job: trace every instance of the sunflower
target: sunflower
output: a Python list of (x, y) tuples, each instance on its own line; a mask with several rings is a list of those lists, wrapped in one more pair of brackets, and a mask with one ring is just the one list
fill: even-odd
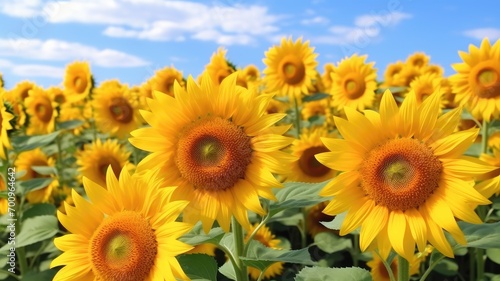
[[(390, 277), (386, 267), (379, 256), (375, 253), (373, 253), (373, 259), (367, 262), (367, 266), (371, 268), (372, 281), (390, 281)], [(416, 253), (409, 262), (410, 263), (409, 274), (410, 276), (415, 275), (419, 273), (420, 265), (432, 251), (432, 246), (427, 246), (423, 252)], [(397, 277), (398, 271), (398, 261), (396, 257), (391, 261), (390, 267), (394, 277)]]
[(68, 100), (66, 96), (66, 93), (62, 88), (53, 86), (48, 88), (47, 87), (46, 91), (53, 102), (54, 101), (57, 105), (61, 106), (67, 103)]
[(428, 65), (422, 69), (422, 74), (431, 73), (435, 74), (438, 76), (443, 76), (444, 72), (444, 70), (441, 66), (437, 65)]
[(176, 81), (184, 87), (184, 82), (183, 78), (182, 73), (173, 67), (166, 67), (162, 69), (157, 71), (156, 71), (154, 76), (152, 78), (149, 83), (150, 83), (151, 91), (159, 91), (166, 94), (172, 96), (174, 95), (173, 88), (174, 82)]
[(428, 64), (431, 58), (424, 53), (422, 52), (417, 52), (413, 54), (412, 54), (407, 58), (406, 63), (408, 65), (415, 68), (420, 69), (424, 68), (429, 65)]
[(331, 91), (331, 89), (333, 82), (331, 74), (334, 70), (335, 67), (333, 63), (326, 63), (324, 66), (324, 71), (322, 75), (321, 76), (322, 83), (325, 88), (326, 91)]
[(465, 105), (472, 115), (479, 119), (484, 119), (489, 122), (491, 119), (500, 117), (500, 40), (497, 40), (495, 44), (491, 46), (489, 41), (486, 37), (482, 42), (480, 48), (473, 45), (469, 45), (469, 53), (460, 51), (459, 54), (464, 63), (456, 63), (451, 66), (457, 73), (450, 77), (452, 84), (453, 90), (456, 94), (456, 100), (461, 105)]
[(303, 104), (303, 107), (301, 111), (302, 115), (302, 119), (307, 120), (312, 117), (317, 116), (325, 116), (327, 112), (330, 103), (330, 99), (323, 99), (321, 100), (314, 101), (308, 102)]
[[(4, 215), (5, 214), (8, 212), (8, 202), (7, 198), (2, 198), (4, 197), (0, 198), (0, 215)], [(5, 180), (3, 175), (0, 175), (0, 192), (2, 192), (7, 191), (6, 180)]]
[(163, 188), (154, 171), (140, 176), (136, 174), (131, 175), (124, 169), (117, 180), (112, 169), (107, 169), (107, 189), (84, 177), (84, 187), (90, 202), (73, 190), (72, 195), (76, 207), (65, 204), (66, 214), (58, 212), (59, 221), (71, 233), (55, 239), (54, 243), (63, 253), (51, 262), (51, 268), (64, 265), (55, 276), (53, 280), (115, 280), (119, 281), (162, 280), (188, 279), (175, 257), (192, 249), (193, 247), (176, 240), (192, 228), (189, 224), (174, 221), (188, 202), (184, 201), (169, 201), (169, 188)]
[(245, 67), (242, 72), (246, 78), (247, 82), (256, 83), (260, 82), (261, 78), (261, 75), (259, 70), (258, 67), (252, 64), (250, 64)]
[(263, 60), (266, 67), (263, 71), (265, 76), (264, 81), (269, 91), (277, 91), (282, 95), (287, 95), (292, 103), (295, 99), (299, 105), (302, 101), (302, 95), (307, 95), (313, 86), (313, 82), (316, 78), (317, 74), (316, 68), (318, 64), (316, 60), (317, 55), (312, 47), (309, 47), (309, 40), (303, 43), (301, 37), (294, 43), (291, 38), (282, 38), (281, 46), (274, 46), (267, 51)]
[(415, 80), (416, 78), (422, 74), (423, 69), (415, 67), (414, 66), (409, 64), (405, 64), (403, 68), (399, 74), (398, 75), (399, 83), (401, 84), (398, 86), (409, 87), (411, 83), (411, 82)]
[(385, 70), (384, 75), (384, 81), (382, 85), (382, 87), (402, 86), (403, 82), (401, 81), (400, 74), (403, 69), (405, 64), (401, 61), (396, 61), (398, 62), (388, 64)]
[(324, 201), (313, 206), (307, 210), (306, 227), (309, 234), (313, 237), (322, 232), (328, 232), (338, 234), (338, 230), (333, 230), (328, 228), (324, 226), (321, 222), (330, 222), (336, 217), (328, 215), (323, 212), (324, 208), (328, 205), (330, 201)]
[(217, 248), (216, 245), (209, 243), (202, 243), (204, 244), (195, 245), (193, 249), (185, 253), (188, 254), (205, 254), (211, 256), (216, 256), (216, 254), (215, 252)]
[(494, 150), (500, 150), (500, 131), (496, 131), (492, 133), (491, 133), (488, 138), (488, 147)]
[(334, 70), (332, 74), (333, 84), (331, 92), (333, 97), (332, 105), (339, 110), (345, 107), (351, 107), (359, 110), (363, 110), (367, 107), (371, 107), (375, 99), (375, 91), (377, 87), (376, 76), (377, 76), (375, 67), (373, 68), (374, 62), (369, 63), (365, 63), (367, 56), (359, 56), (355, 54), (349, 58), (343, 59)]
[(13, 148), (12, 147), (9, 140), (8, 131), (13, 129), (12, 124), (11, 126), (10, 122), (14, 117), (11, 113), (7, 112), (4, 102), (3, 94), (1, 92), (0, 94), (0, 158), (5, 159), (6, 159), (5, 148), (9, 149)]
[(27, 135), (44, 134), (52, 133), (55, 129), (55, 119), (57, 115), (57, 103), (53, 100), (48, 92), (39, 87), (33, 87), (29, 92), (29, 96), (25, 99), (26, 111), (30, 118), (29, 126), (26, 131)]
[[(276, 239), (275, 235), (271, 233), (270, 229), (264, 225), (259, 229), (253, 237), (253, 239), (258, 241), (268, 248), (276, 249), (280, 249), (279, 246), (281, 242), (279, 239)], [(276, 262), (269, 266), (264, 273), (262, 279), (269, 279), (273, 277), (277, 276), (281, 274), (283, 270), (283, 262)], [(250, 276), (253, 280), (258, 280), (261, 273), (259, 269), (252, 267), (248, 267), (248, 272)], [(245, 238), (245, 241), (248, 242), (250, 234), (254, 231), (258, 224), (254, 224), (249, 230)]]
[(148, 100), (151, 112), (141, 112), (151, 127), (134, 130), (129, 140), (134, 146), (153, 153), (140, 162), (137, 167), (138, 171), (159, 168), (166, 185), (177, 185), (172, 196), (176, 199), (184, 199), (192, 201), (186, 210), (195, 215), (185, 216), (185, 220), (194, 223), (197, 219), (202, 221), (205, 232), (208, 232), (215, 219), (225, 231), (229, 231), (230, 219), (232, 215), (246, 228), (250, 226), (247, 214), (247, 209), (260, 214), (264, 213), (259, 201), (259, 196), (275, 200), (270, 188), (282, 186), (272, 175), (287, 172), (287, 164), (293, 160), (292, 156), (279, 150), (289, 145), (294, 140), (283, 136), (284, 130), (277, 133), (271, 127), (286, 114), (266, 114), (265, 110), (271, 95), (259, 95), (242, 87), (236, 86), (237, 73), (228, 76), (220, 85), (213, 81), (206, 72), (199, 87), (190, 76), (187, 82), (187, 92), (177, 82), (174, 86), (175, 98), (156, 92), (153, 100)]
[(4, 103), (7, 102), (9, 103), (12, 109), (10, 110), (13, 114), (14, 118), (14, 124), (12, 124), (15, 129), (19, 129), (23, 127), (24, 127), (27, 117), (26, 119), (26, 114), (24, 108), (24, 106), (18, 98), (17, 100), (16, 93), (12, 90), (8, 91), (2, 90), (1, 92), (0, 90), (0, 95), (2, 95)]
[[(210, 62), (206, 66), (204, 72), (208, 73), (209, 77), (214, 81), (219, 84), (228, 76), (236, 71), (235, 66), (228, 62), (226, 58), (226, 54), (227, 50), (221, 47), (217, 51), (217, 52), (212, 55)], [(203, 77), (203, 73), (199, 78), (199, 82)]]
[(120, 172), (124, 167), (129, 166), (129, 158), (131, 153), (126, 150), (120, 145), (116, 139), (114, 140), (108, 139), (104, 142), (97, 138), (96, 142), (86, 145), (83, 150), (79, 151), (76, 156), (77, 160), (78, 170), (82, 177), (86, 177), (98, 184), (102, 186), (106, 186), (106, 171), (111, 164), (112, 171), (113, 171), (118, 178)]
[[(17, 172), (25, 171), (25, 175), (18, 179), (22, 181), (40, 178), (47, 178), (52, 177), (49, 175), (42, 175), (35, 171), (32, 167), (35, 166), (42, 166), (55, 167), (55, 161), (53, 158), (49, 157), (39, 148), (37, 149), (20, 153), (14, 163)], [(57, 179), (54, 179), (51, 183), (44, 187), (40, 189), (27, 193), (26, 195), (27, 201), (34, 204), (37, 203), (44, 203), (50, 201), (53, 189), (57, 187), (59, 184)]]
[[(417, 104), (421, 104), (424, 99), (428, 98), (431, 94), (435, 93), (439, 90), (440, 92), (442, 83), (442, 78), (433, 73), (426, 73), (428, 74), (423, 74), (415, 78), (410, 84), (410, 88), (416, 96)], [(445, 101), (446, 100), (442, 99), (441, 104), (441, 108), (444, 107)]]
[(93, 79), (89, 63), (87, 62), (74, 62), (66, 66), (66, 71), (63, 84), (68, 98), (73, 102), (81, 101), (88, 97), (90, 93), (93, 86)]
[(323, 128), (315, 128), (311, 130), (305, 130), (301, 133), (300, 138), (294, 141), (290, 149), (292, 154), (299, 159), (291, 164), (287, 177), (288, 181), (292, 181), (316, 183), (325, 181), (334, 177), (336, 171), (329, 168), (318, 162), (315, 157), (316, 154), (329, 151), (325, 146), (320, 138), (329, 136), (333, 137), (334, 135), (330, 134)]
[(443, 228), (460, 244), (466, 244), (464, 235), (456, 223), (456, 218), (471, 223), (482, 223), (474, 211), (476, 206), (491, 203), (474, 189), (474, 179), (495, 169), (475, 158), (462, 155), (478, 135), (478, 129), (454, 132), (461, 115), (461, 108), (453, 109), (438, 118), (440, 95), (435, 92), (418, 107), (415, 94), (412, 92), (405, 98), (399, 110), (391, 93), (387, 89), (381, 100), (380, 113), (369, 111), (364, 115), (350, 108), (345, 109), (348, 120), (336, 118), (335, 122), (344, 139), (334, 139), (322, 138), (325, 145), (330, 151), (316, 156), (319, 162), (332, 169), (344, 171), (327, 184), (320, 194), (324, 196), (335, 196), (324, 211), (328, 215), (336, 215), (348, 211), (340, 230), (340, 235), (344, 235), (360, 227), (360, 247), (363, 251), (369, 248), (378, 248), (383, 258), (387, 257), (391, 249), (410, 261), (417, 244), (419, 251), (423, 251), (428, 241), (444, 255), (453, 257), (453, 250), (445, 238)]
[(29, 91), (35, 87), (36, 87), (36, 84), (30, 81), (23, 81), (18, 83), (17, 83), (13, 89), (12, 88), (11, 93), (13, 97), (12, 99), (20, 103), (24, 103), (24, 100), (28, 97), (29, 93)]
[(266, 111), (268, 114), (279, 113), (286, 113), (289, 108), (289, 104), (273, 98), (273, 99), (270, 100), (267, 106)]
[(111, 86), (99, 87), (94, 90), (94, 94), (92, 104), (94, 111), (96, 125), (99, 130), (104, 133), (108, 133), (119, 138), (123, 138), (127, 137), (129, 133), (140, 125), (141, 121), (139, 111), (138, 102), (134, 97), (127, 86), (123, 85), (122, 87)]

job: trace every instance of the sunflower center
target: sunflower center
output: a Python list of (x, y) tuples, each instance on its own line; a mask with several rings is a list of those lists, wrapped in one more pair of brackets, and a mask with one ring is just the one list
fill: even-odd
[(64, 94), (60, 93), (60, 94), (55, 95), (54, 99), (58, 104), (62, 104), (66, 102), (66, 98)]
[(83, 77), (78, 76), (74, 78), (73, 83), (75, 89), (77, 93), (84, 93), (86, 89), (87, 85), (87, 79), (86, 79)]
[(500, 95), (500, 67), (497, 62), (491, 60), (487, 61), (484, 61), (476, 65), (471, 71), (470, 80), (470, 84), (475, 86), (473, 89), (474, 93), (479, 97), (488, 99), (490, 98), (494, 98)]
[(97, 166), (99, 177), (103, 182), (106, 182), (106, 174), (107, 170), (110, 165), (116, 177), (119, 177), (121, 170), (121, 166), (119, 161), (113, 157), (102, 157), (97, 164)]
[(281, 69), (282, 77), (283, 75), (284, 80), (287, 84), (294, 85), (298, 84), (302, 82), (306, 75), (306, 71), (304, 63), (297, 57), (293, 55), (288, 55), (281, 60), (279, 69)]
[(132, 121), (133, 117), (133, 109), (127, 100), (121, 97), (115, 97), (111, 99), (111, 100), (109, 108), (110, 112), (115, 120), (121, 123), (126, 124)]
[(319, 146), (317, 147), (311, 147), (303, 151), (303, 152), (298, 161), (299, 166), (302, 171), (307, 175), (313, 177), (321, 177), (325, 175), (331, 171), (331, 169), (325, 166), (318, 161), (315, 157), (316, 154), (330, 151), (325, 147)]
[(482, 86), (487, 87), (488, 87), (495, 84), (497, 82), (498, 78), (498, 74), (493, 70), (489, 69), (485, 69), (478, 74), (478, 81)]
[(195, 187), (211, 191), (224, 190), (235, 185), (238, 180), (244, 178), (246, 173), (247, 167), (250, 163), (252, 158), (252, 153), (251, 138), (244, 133), (242, 129), (229, 121), (218, 117), (207, 117), (194, 122), (182, 130), (179, 137), (176, 159), (176, 164), (182, 176)]
[(21, 99), (24, 100), (29, 96), (29, 90), (31, 90), (31, 88), (29, 88), (24, 90), (23, 90), (20, 95)]
[(347, 98), (352, 99), (357, 99), (361, 97), (365, 92), (366, 87), (365, 82), (362, 76), (357, 73), (350, 73), (345, 77), (344, 81), (343, 86), (345, 94), (346, 94)]
[(433, 151), (424, 144), (414, 139), (403, 138), (390, 140), (370, 152), (361, 167), (360, 171), (362, 188), (376, 203), (385, 206), (391, 210), (405, 210), (418, 207), (423, 204), (439, 185), (443, 169), (442, 164), (436, 156), (434, 156)]
[(41, 101), (35, 105), (35, 113), (38, 119), (45, 123), (48, 123), (52, 118), (52, 107), (49, 102), (45, 101)]
[(124, 211), (105, 218), (94, 233), (90, 241), (91, 264), (98, 280), (127, 281), (145, 280), (153, 267), (156, 258), (158, 245), (154, 231), (146, 218), (137, 212), (129, 211)]

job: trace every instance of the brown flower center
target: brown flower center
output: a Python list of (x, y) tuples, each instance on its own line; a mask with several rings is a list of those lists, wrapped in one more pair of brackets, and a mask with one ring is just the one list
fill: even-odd
[(215, 191), (216, 190), (224, 190), (235, 185), (238, 180), (244, 178), (246, 173), (247, 167), (250, 163), (252, 158), (252, 153), (251, 138), (244, 133), (242, 129), (229, 121), (218, 117), (207, 117), (194, 122), (182, 130), (178, 142), (176, 160), (176, 164), (182, 176), (196, 188)]
[(424, 203), (431, 194), (438, 188), (443, 169), (442, 164), (436, 156), (434, 156), (433, 151), (424, 144), (414, 139), (403, 138), (390, 140), (370, 152), (360, 168), (361, 181), (362, 187), (366, 194), (378, 204), (385, 206), (391, 210), (405, 210), (413, 208), (417, 208)]
[(315, 157), (316, 154), (330, 151), (326, 147), (322, 146), (316, 147), (311, 147), (303, 151), (298, 161), (298, 164), (303, 173), (309, 176), (314, 177), (321, 177), (325, 175), (331, 171), (331, 169), (325, 166), (318, 161)]
[(158, 249), (158, 245), (155, 233), (147, 219), (137, 212), (129, 211), (125, 211), (112, 215), (104, 219), (94, 233), (90, 241), (90, 260), (95, 274), (98, 280), (123, 281), (129, 281), (146, 280), (155, 264)]
[(74, 90), (79, 94), (85, 93), (87, 86), (89, 82), (85, 76), (76, 76), (73, 80), (73, 82)]
[(344, 92), (349, 99), (357, 99), (361, 97), (365, 93), (366, 85), (364, 79), (360, 74), (353, 72), (354, 73), (350, 73), (344, 78), (343, 82), (343, 86)]
[(133, 109), (129, 102), (124, 98), (120, 97), (115, 97), (111, 99), (111, 100), (109, 108), (110, 112), (115, 120), (121, 123), (126, 124), (132, 121), (133, 117)]
[(44, 123), (47, 123), (51, 121), (53, 112), (53, 109), (51, 104), (50, 101), (43, 99), (44, 100), (39, 100), (35, 105), (35, 113), (37, 118)]
[(306, 75), (306, 71), (305, 66), (302, 60), (294, 55), (285, 56), (280, 62), (279, 67), (280, 71), (281, 69), (281, 74), (286, 84), (295, 85), (301, 83), (304, 79)]
[(500, 95), (500, 66), (495, 62), (489, 61), (485, 61), (480, 63), (473, 68), (471, 72), (472, 85), (478, 85), (473, 89), (476, 95), (482, 98), (494, 98)]

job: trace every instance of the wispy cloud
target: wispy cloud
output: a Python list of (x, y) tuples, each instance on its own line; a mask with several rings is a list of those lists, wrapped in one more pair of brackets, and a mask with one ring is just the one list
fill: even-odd
[(25, 78), (41, 77), (56, 78), (62, 79), (64, 75), (64, 68), (49, 65), (37, 64), (24, 64), (14, 63), (8, 60), (0, 59), (0, 66), (2, 69), (9, 70), (13, 74)]
[(322, 25), (330, 23), (328, 22), (330, 21), (326, 18), (321, 16), (316, 16), (314, 17), (309, 19), (305, 19), (301, 21), (301, 24), (304, 25)]
[(0, 11), (5, 14), (17, 17), (28, 17), (41, 16), (49, 23), (75, 23), (104, 25), (103, 34), (112, 37), (132, 38), (159, 41), (180, 41), (188, 38), (214, 41), (220, 44), (250, 44), (256, 37), (268, 35), (278, 30), (277, 23), (281, 16), (270, 14), (266, 6), (235, 4), (237, 5), (209, 4), (186, 1), (145, 0), (147, 1), (131, 0), (93, 1), (72, 0), (49, 2), (44, 2), (40, 0), (23, 0), (16, 3), (16, 7), (8, 3), (0, 2)]
[(63, 61), (86, 60), (94, 65), (104, 67), (135, 67), (148, 65), (148, 62), (136, 56), (112, 49), (98, 49), (94, 47), (77, 43), (51, 39), (47, 40), (29, 39), (16, 39), (0, 38), (0, 57), (19, 57), (26, 59), (49, 61)]
[(464, 35), (468, 37), (469, 37), (482, 40), (482, 39), (487, 37), (491, 40), (495, 40), (500, 39), (500, 28), (476, 28), (478, 29), (473, 29), (464, 31)]

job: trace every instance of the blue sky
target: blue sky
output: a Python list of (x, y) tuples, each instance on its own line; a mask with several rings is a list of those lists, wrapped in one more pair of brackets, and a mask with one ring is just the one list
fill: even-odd
[(430, 55), (432, 63), (444, 66), (446, 76), (453, 74), (450, 64), (460, 61), (457, 50), (467, 50), (469, 44), (478, 45), (486, 35), (492, 42), (500, 38), (500, 2), (483, 0), (477, 1), (439, 1), (395, 0), (373, 1), (364, 0), (350, 1), (316, 0), (309, 1), (261, 0), (256, 1), (234, 0), (198, 1), (136, 0), (0, 0), (0, 71), (5, 81), (5, 87), (9, 89), (22, 80), (31, 80), (44, 87), (62, 84), (65, 66), (75, 60), (88, 60), (97, 83), (114, 77), (130, 85), (138, 85), (153, 75), (155, 70), (172, 65), (182, 71), (185, 77), (189, 75), (198, 76), (219, 46), (227, 48), (227, 58), (241, 68), (253, 62), (262, 70), (264, 54), (270, 47), (278, 43), (283, 36), (302, 37), (310, 42), (318, 54), (319, 70), (328, 62), (336, 63), (341, 59), (354, 53), (368, 54), (368, 61), (374, 61), (380, 77), (388, 63), (406, 59), (413, 52), (422, 51)]

